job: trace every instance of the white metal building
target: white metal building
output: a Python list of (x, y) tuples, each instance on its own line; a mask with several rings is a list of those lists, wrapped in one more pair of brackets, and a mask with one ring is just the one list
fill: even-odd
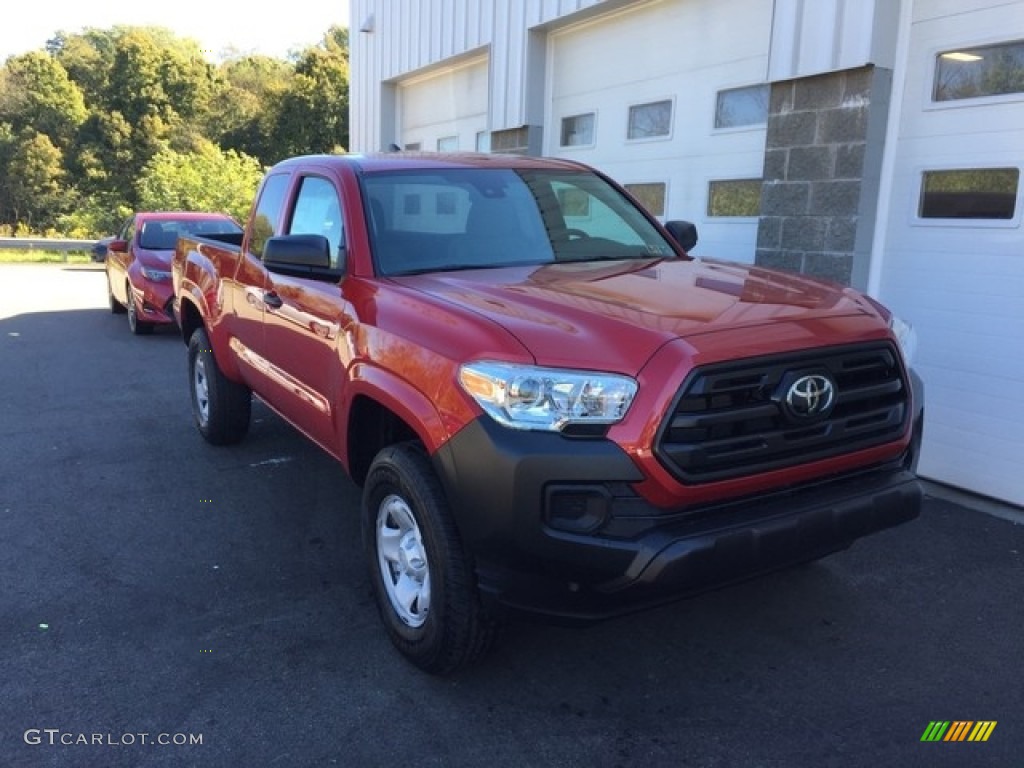
[(702, 236), (696, 254), (778, 266), (837, 279), (868, 290), (916, 326), (919, 341), (916, 365), (927, 386), (925, 445), (920, 471), (925, 477), (1024, 506), (1024, 235), (1021, 224), (1024, 153), (1024, 0), (430, 0), (351, 0), (351, 150), (366, 151), (390, 147), (524, 152), (578, 159), (612, 174), (662, 218), (695, 220)]

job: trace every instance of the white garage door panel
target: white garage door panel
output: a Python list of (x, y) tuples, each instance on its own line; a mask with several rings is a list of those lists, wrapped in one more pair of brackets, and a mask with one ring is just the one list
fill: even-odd
[(1018, 190), (1016, 215), (1011, 221), (924, 221), (917, 218), (922, 172), (929, 170), (1005, 167), (1024, 168), (1024, 95), (935, 105), (929, 98), (936, 53), (974, 45), (1024, 38), (1024, 2), (914, 0), (915, 23), (912, 28), (885, 250), (882, 259), (881, 300), (914, 324), (920, 341), (915, 366), (926, 383), (925, 443), (920, 466), (921, 475), (1018, 504), (1024, 504), (1024, 231), (1021, 224), (1024, 192)]
[[(550, 114), (546, 118), (545, 154), (571, 158), (592, 164), (622, 183), (664, 182), (667, 187), (665, 219), (688, 219), (698, 224), (701, 239), (695, 254), (753, 262), (757, 227), (756, 219), (709, 219), (706, 215), (708, 182), (713, 179), (761, 178), (763, 170), (765, 127), (716, 132), (713, 123), (717, 91), (765, 82), (773, 8), (760, 0), (720, 0), (715, 3), (667, 0), (638, 6), (552, 35), (549, 64)], [(629, 106), (664, 99), (674, 99), (672, 131), (670, 137), (638, 141), (626, 138)], [(587, 147), (560, 147), (560, 129), (562, 117), (596, 112), (595, 143)]]
[(428, 76), (412, 79), (399, 85), (398, 96), (402, 144), (420, 142), (422, 150), (435, 150), (439, 138), (458, 135), (459, 150), (474, 150), (476, 133), (487, 129), (488, 87), (488, 61), (484, 58), (469, 62), (459, 67)]
[[(927, 442), (921, 460), (926, 461), (932, 473), (947, 483), (972, 490), (990, 497), (1019, 503), (1021, 463), (1024, 458), (1019, 447), (1019, 440), (1013, 436), (1003, 437), (987, 428), (995, 425), (984, 421), (970, 422), (955, 419), (956, 407), (945, 409), (940, 405), (932, 406), (929, 399), (929, 421), (926, 427)], [(965, 446), (988, 445), (990, 449), (984, 453), (966, 450)], [(930, 399), (933, 394), (934, 386), (928, 393)]]

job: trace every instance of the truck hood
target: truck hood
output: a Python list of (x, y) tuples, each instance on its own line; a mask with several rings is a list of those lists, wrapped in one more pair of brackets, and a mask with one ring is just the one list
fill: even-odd
[(441, 300), (472, 309), (504, 327), (521, 341), (540, 364), (593, 366), (599, 362), (602, 369), (636, 372), (658, 348), (673, 339), (693, 337), (725, 329), (734, 330), (793, 321), (856, 315), (878, 315), (865, 298), (851, 289), (797, 275), (727, 262), (653, 259), (606, 262), (592, 262), (437, 273), (393, 278), (396, 282)]

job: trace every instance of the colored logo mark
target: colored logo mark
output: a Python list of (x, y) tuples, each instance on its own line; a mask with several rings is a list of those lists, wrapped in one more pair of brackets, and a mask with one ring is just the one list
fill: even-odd
[(998, 721), (930, 721), (920, 740), (923, 742), (952, 741), (960, 742), (965, 741), (979, 742), (988, 741)]

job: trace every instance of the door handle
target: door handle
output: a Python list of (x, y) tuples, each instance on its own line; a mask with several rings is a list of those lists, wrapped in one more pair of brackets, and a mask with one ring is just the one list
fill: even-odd
[(277, 293), (273, 291), (266, 291), (263, 295), (263, 300), (267, 307), (274, 308), (274, 309), (279, 308), (283, 305), (283, 301)]

